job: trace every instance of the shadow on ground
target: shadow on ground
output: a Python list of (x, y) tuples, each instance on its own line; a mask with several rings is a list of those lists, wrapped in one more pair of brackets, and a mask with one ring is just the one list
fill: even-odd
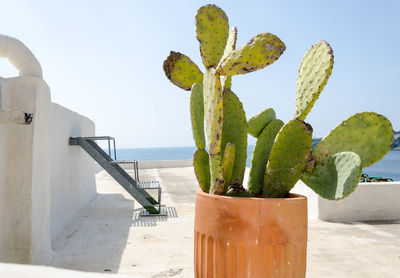
[(54, 266), (70, 269), (94, 272), (108, 272), (117, 273), (120, 266), (122, 255), (128, 244), (133, 244), (132, 240), (129, 236), (131, 227), (147, 227), (156, 226), (158, 222), (163, 222), (170, 218), (174, 218), (178, 217), (177, 210), (173, 207), (164, 207), (166, 216), (142, 217), (140, 215), (142, 208), (134, 208), (135, 201), (125, 198), (124, 194), (98, 194), (97, 198), (87, 205), (73, 221), (64, 230), (53, 242), (54, 258)]

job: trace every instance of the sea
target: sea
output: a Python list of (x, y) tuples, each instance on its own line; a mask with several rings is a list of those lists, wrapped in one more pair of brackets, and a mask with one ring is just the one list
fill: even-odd
[[(191, 159), (194, 151), (195, 151), (195, 147), (171, 147), (167, 148), (125, 148), (117, 149), (117, 159), (120, 160), (155, 161), (158, 160), (180, 160)], [(392, 150), (383, 158), (378, 162), (371, 166), (363, 169), (363, 173), (372, 176), (378, 176), (392, 179), (396, 181), (400, 181), (400, 150)], [(254, 146), (248, 146), (247, 167), (251, 167), (251, 159)]]

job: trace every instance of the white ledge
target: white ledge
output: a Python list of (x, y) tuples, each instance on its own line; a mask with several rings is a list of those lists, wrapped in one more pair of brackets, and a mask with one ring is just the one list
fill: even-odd
[(400, 219), (400, 204), (399, 200), (400, 196), (400, 182), (383, 182), (361, 183), (351, 195), (342, 200), (336, 201), (327, 200), (319, 197), (318, 202), (318, 216), (321, 220), (330, 221), (348, 222), (359, 221), (391, 221)]

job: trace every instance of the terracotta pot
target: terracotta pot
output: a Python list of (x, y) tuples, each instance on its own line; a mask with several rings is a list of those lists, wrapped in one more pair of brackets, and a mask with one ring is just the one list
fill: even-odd
[(245, 198), (221, 196), (208, 194), (198, 191), (196, 196), (194, 250), (195, 278), (206, 278), (213, 277), (217, 278), (230, 277), (244, 278), (249, 277), (261, 278), (266, 277), (305, 277), (307, 240), (307, 197), (291, 193), (289, 198)]

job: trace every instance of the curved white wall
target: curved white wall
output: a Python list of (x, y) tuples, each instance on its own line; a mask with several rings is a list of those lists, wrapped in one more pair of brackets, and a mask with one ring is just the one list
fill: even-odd
[(42, 70), (40, 64), (36, 58), (30, 50), (20, 41), (14, 38), (0, 34), (0, 57), (7, 58), (9, 59), (10, 63), (14, 65), (17, 70), (19, 70), (19, 76), (32, 76), (42, 78)]
[(69, 136), (94, 136), (94, 123), (88, 119), (56, 104), (51, 103), (50, 90), (45, 81), (41, 78), (42, 71), (39, 63), (30, 51), (18, 40), (0, 35), (0, 57), (8, 58), (13, 65), (20, 71), (20, 76), (6, 79), (0, 77), (0, 110), (19, 111), (34, 113), (34, 117), (31, 125), (17, 125), (0, 120), (0, 261), (7, 262), (45, 264), (49, 263), (52, 258), (51, 241), (80, 208), (96, 196), (94, 162), (79, 148), (75, 146), (69, 146), (68, 141)]

